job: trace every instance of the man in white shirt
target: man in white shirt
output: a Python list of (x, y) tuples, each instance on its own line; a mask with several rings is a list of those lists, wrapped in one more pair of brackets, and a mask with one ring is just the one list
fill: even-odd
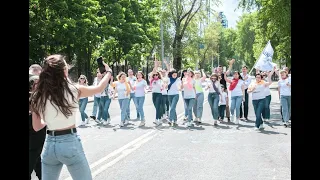
[(137, 118), (136, 118), (137, 120), (140, 119), (139, 112), (138, 114), (138, 109), (135, 96), (135, 91), (134, 93), (133, 87), (137, 79), (136, 78), (134, 75), (133, 71), (134, 70), (130, 69), (128, 71), (128, 76), (127, 80), (129, 85), (130, 85), (130, 89), (131, 89), (129, 101), (127, 111), (127, 117), (129, 121), (130, 119), (130, 103), (132, 99), (136, 108), (137, 114)]
[[(247, 74), (248, 69), (247, 66), (243, 66), (242, 69), (242, 73), (239, 74), (242, 76), (242, 77), (244, 81), (245, 95), (244, 93), (245, 101), (241, 103), (240, 110), (240, 118), (243, 119), (243, 116), (247, 121), (248, 119), (248, 108), (249, 96), (247, 92), (248, 86), (249, 86), (251, 82), (251, 77), (250, 79), (248, 72)], [(244, 109), (242, 109), (242, 108), (242, 103), (244, 107)]]

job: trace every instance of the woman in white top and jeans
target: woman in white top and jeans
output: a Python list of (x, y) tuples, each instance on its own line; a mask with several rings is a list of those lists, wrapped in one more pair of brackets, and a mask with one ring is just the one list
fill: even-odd
[(218, 75), (215, 73), (213, 73), (210, 78), (210, 82), (209, 80), (208, 83), (207, 89), (209, 89), (208, 100), (211, 110), (211, 112), (213, 117), (214, 123), (214, 125), (217, 125), (217, 122), (219, 118), (219, 111), (218, 106), (219, 108), (219, 102), (222, 97), (222, 93), (220, 81), (218, 79)]
[(51, 55), (45, 59), (42, 74), (41, 72), (37, 88), (32, 95), (31, 102), (33, 127), (35, 131), (38, 131), (47, 125), (47, 134), (41, 157), (42, 161), (42, 180), (58, 180), (63, 164), (66, 165), (73, 179), (80, 180), (92, 180), (91, 171), (84, 153), (80, 138), (77, 134), (76, 125), (76, 116), (79, 105), (79, 97), (88, 97), (100, 92), (105, 88), (109, 80), (111, 70), (108, 65), (105, 64), (106, 70), (108, 70), (107, 74), (102, 79), (98, 86), (88, 86), (78, 85), (70, 82), (68, 78), (68, 66), (63, 56), (61, 55)]
[(138, 110), (138, 115), (136, 115), (140, 118), (141, 122), (139, 126), (144, 126), (145, 124), (145, 119), (143, 107), (145, 99), (145, 89), (147, 85), (147, 83), (145, 79), (145, 76), (142, 71), (138, 71), (136, 74), (136, 76), (137, 80), (136, 80), (134, 85), (133, 86), (135, 94), (136, 101), (136, 105)]
[(163, 85), (160, 73), (156, 71), (158, 67), (160, 62), (159, 61), (155, 61), (154, 68), (150, 75), (149, 76), (150, 85), (152, 92), (152, 99), (154, 106), (156, 110), (156, 118), (154, 123), (159, 126), (162, 122), (161, 121), (161, 107), (162, 91)]
[[(97, 116), (97, 112), (99, 107), (100, 101), (101, 93), (98, 93), (94, 95), (94, 102), (92, 114), (90, 117), (91, 118), (93, 119), (91, 120), (96, 120)], [(93, 83), (92, 86), (97, 86), (99, 83), (102, 77), (101, 73), (100, 73), (98, 69), (97, 73), (96, 78), (95, 78)], [(98, 117), (98, 119), (99, 121), (101, 117)], [(100, 113), (100, 110), (99, 111)]]
[(257, 73), (256, 76), (256, 80), (251, 82), (251, 83), (248, 88), (248, 93), (252, 93), (252, 102), (254, 109), (254, 110), (256, 117), (255, 128), (256, 130), (264, 128), (263, 127), (263, 122), (261, 117), (263, 112), (264, 110), (265, 112), (265, 104), (266, 98), (265, 91), (268, 86), (272, 83), (271, 78), (271, 72), (270, 75), (268, 77), (268, 82), (266, 82), (263, 80), (261, 79), (263, 78), (261, 74)]
[[(201, 123), (201, 120), (203, 112), (204, 96), (203, 88), (202, 87), (202, 83), (205, 82), (206, 78), (206, 74), (205, 74), (203, 69), (202, 68), (201, 72), (200, 71), (193, 72), (195, 73), (195, 83), (196, 97), (193, 109), (195, 115), (195, 119), (194, 121)], [(202, 77), (200, 76), (202, 71)]]
[(184, 91), (183, 95), (184, 101), (186, 104), (188, 119), (187, 126), (189, 127), (191, 126), (191, 122), (193, 118), (192, 109), (194, 105), (196, 96), (195, 83), (197, 82), (192, 78), (194, 77), (194, 73), (192, 71), (188, 71), (187, 73), (182, 80), (181, 87)]
[[(233, 64), (235, 60), (233, 58), (230, 62), (229, 60), (229, 66), (228, 70), (224, 75), (224, 79), (229, 83), (230, 83), (229, 89), (231, 92), (231, 109), (230, 107), (231, 115), (231, 122), (232, 120), (235, 124), (239, 124), (240, 112), (240, 108), (241, 102), (245, 100), (243, 94), (244, 96), (244, 82), (239, 72), (237, 71), (234, 72), (232, 81), (227, 78), (227, 74), (229, 74), (232, 68), (232, 64)], [(234, 113), (235, 109), (236, 111), (236, 116)]]
[(179, 93), (181, 85), (180, 86), (181, 82), (180, 78), (177, 77), (178, 75), (177, 71), (173, 69), (169, 71), (168, 75), (169, 79), (168, 90), (169, 110), (169, 125), (176, 126), (177, 124), (177, 119), (176, 106), (179, 100)]
[(280, 79), (278, 82), (278, 87), (279, 97), (281, 102), (282, 112), (283, 121), (284, 121), (283, 125), (286, 127), (291, 115), (291, 77), (288, 76), (288, 72), (284, 70), (281, 70), (280, 73), (281, 78)]
[[(82, 125), (86, 125), (85, 124), (89, 123), (88, 116), (85, 112), (86, 107), (88, 102), (88, 97), (80, 97), (79, 100), (79, 108), (81, 116), (82, 122), (81, 126)], [(87, 79), (85, 75), (80, 75), (79, 79), (78, 80), (79, 85), (88, 86), (88, 84)]]

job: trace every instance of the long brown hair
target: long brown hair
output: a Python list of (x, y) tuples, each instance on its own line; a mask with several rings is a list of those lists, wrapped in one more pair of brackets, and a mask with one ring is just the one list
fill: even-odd
[(72, 115), (72, 109), (76, 108), (68, 101), (68, 97), (72, 96), (72, 101), (76, 103), (77, 101), (77, 97), (75, 97), (72, 91), (69, 86), (73, 85), (68, 79), (65, 75), (65, 70), (68, 66), (65, 60), (64, 56), (58, 54), (56, 55), (50, 55), (45, 59), (42, 71), (39, 77), (39, 80), (31, 98), (31, 108), (33, 112), (40, 116), (40, 114), (44, 114), (45, 108), (48, 99), (53, 104), (56, 110), (60, 110), (67, 118)]

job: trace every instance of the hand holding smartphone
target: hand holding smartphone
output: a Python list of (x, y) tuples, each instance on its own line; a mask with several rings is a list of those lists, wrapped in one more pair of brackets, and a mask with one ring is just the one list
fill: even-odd
[(101, 57), (97, 58), (96, 62), (97, 60), (99, 70), (102, 75), (105, 71), (106, 72), (105, 66), (104, 66), (102, 57)]

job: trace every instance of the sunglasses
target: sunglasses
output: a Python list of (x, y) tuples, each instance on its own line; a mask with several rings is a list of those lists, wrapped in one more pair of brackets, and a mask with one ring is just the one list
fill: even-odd
[(158, 76), (158, 74), (154, 74), (153, 76)]
[(84, 80), (86, 78), (80, 78), (80, 80)]

